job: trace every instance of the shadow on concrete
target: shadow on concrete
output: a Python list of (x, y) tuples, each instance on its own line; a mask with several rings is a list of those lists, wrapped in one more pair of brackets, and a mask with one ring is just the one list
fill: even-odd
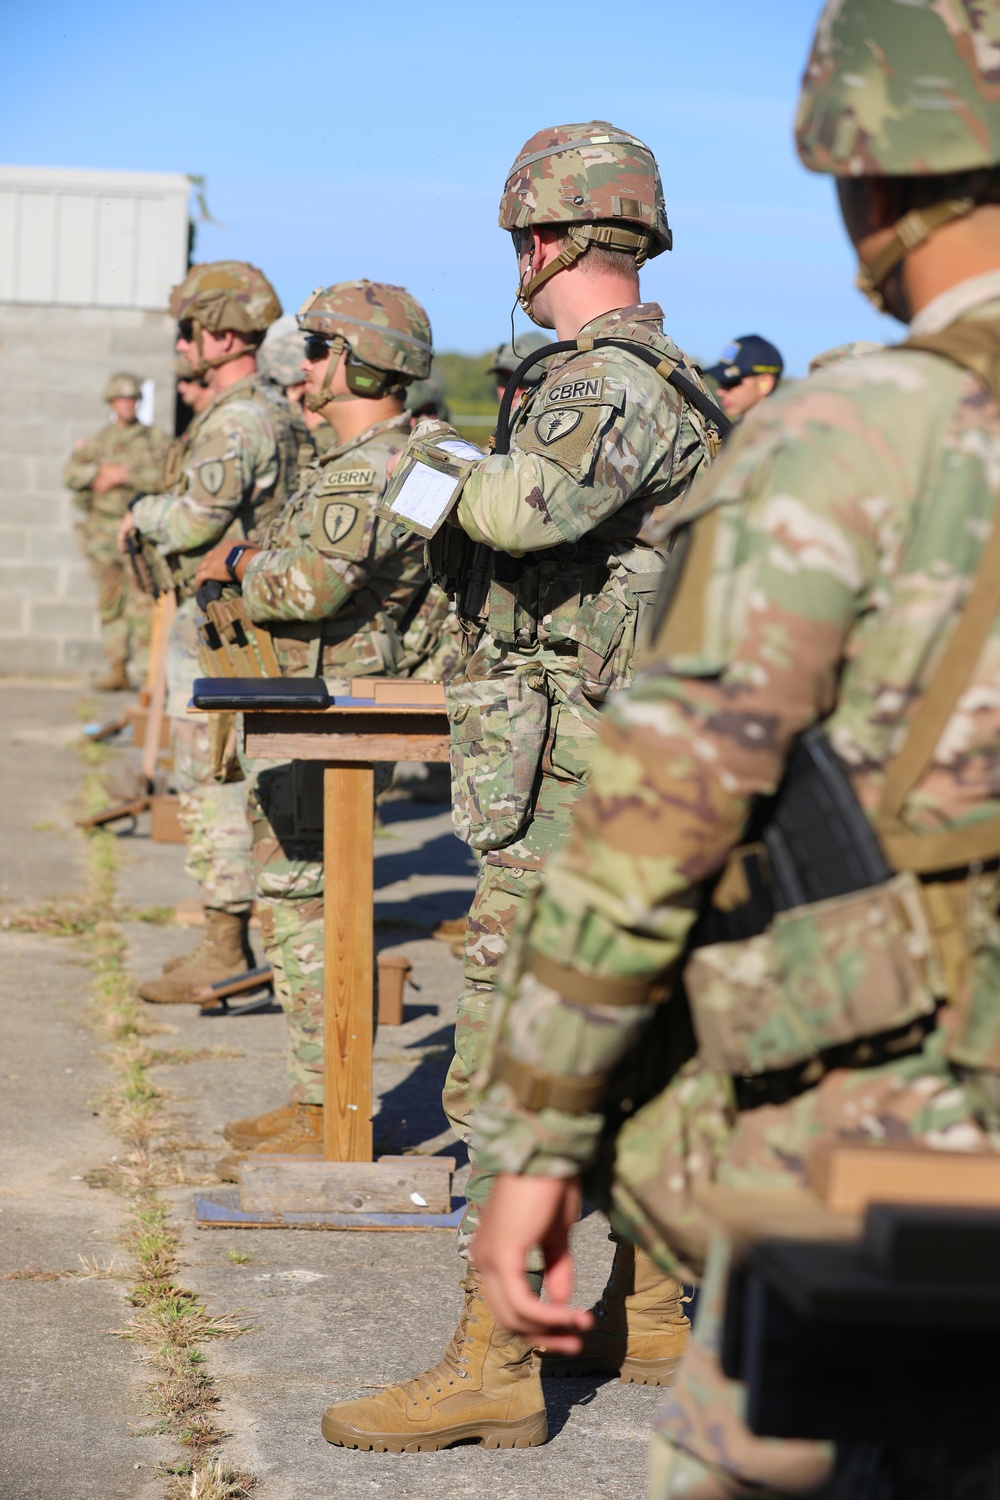
[(476, 862), (466, 847), (450, 833), (442, 833), (415, 849), (401, 850), (380, 849), (376, 844), (374, 864), (374, 876), (375, 890), (415, 876), (474, 876), (477, 872)]
[[(439, 1136), (445, 1124), (440, 1098), (453, 1050), (453, 1026), (446, 1025), (429, 1035), (407, 1044), (402, 1050), (425, 1053), (412, 1071), (382, 1095), (371, 1129), (381, 1151), (395, 1153), (418, 1146)], [(456, 1142), (440, 1149), (437, 1154), (452, 1155), (464, 1162), (467, 1153)]]

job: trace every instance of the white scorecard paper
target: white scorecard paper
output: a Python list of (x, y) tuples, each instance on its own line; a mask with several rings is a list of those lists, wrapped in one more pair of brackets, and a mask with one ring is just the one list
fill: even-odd
[(459, 478), (440, 471), (418, 461), (414, 464), (393, 502), (392, 511), (402, 520), (411, 522), (428, 529), (435, 528), (446, 513), (451, 499), (459, 483)]
[[(452, 499), (460, 481), (460, 477), (443, 472), (418, 460), (410, 470), (392, 501), (392, 513), (400, 519), (433, 534), (447, 513)], [(472, 461), (484, 457), (483, 452), (474, 443), (458, 438), (443, 441), (438, 446), (461, 460)]]

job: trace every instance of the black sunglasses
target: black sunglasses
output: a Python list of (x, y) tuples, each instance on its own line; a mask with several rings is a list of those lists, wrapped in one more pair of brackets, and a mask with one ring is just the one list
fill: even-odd
[(326, 358), (330, 351), (330, 342), (319, 336), (308, 336), (305, 342), (304, 354), (305, 359), (311, 362), (319, 362)]
[(178, 332), (178, 336), (182, 341), (189, 342), (193, 341), (194, 337), (194, 325), (193, 320), (186, 319), (180, 321), (177, 326)]

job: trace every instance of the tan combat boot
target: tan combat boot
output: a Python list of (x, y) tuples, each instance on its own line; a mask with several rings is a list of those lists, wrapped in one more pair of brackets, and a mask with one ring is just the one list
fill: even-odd
[(249, 1159), (273, 1154), (292, 1155), (323, 1156), (323, 1106), (313, 1104), (299, 1104), (292, 1107), (291, 1117), (281, 1130), (261, 1139), (248, 1151), (236, 1151), (221, 1159), (215, 1168), (222, 1181), (239, 1181), (239, 1168)]
[(100, 692), (128, 691), (131, 687), (124, 661), (115, 661), (108, 664), (108, 670), (105, 676), (94, 681), (93, 690)]
[(623, 1383), (671, 1386), (689, 1339), (690, 1323), (683, 1310), (681, 1284), (661, 1271), (645, 1252), (611, 1235), (616, 1245), (611, 1273), (602, 1297), (592, 1310), (595, 1321), (592, 1329), (583, 1334), (583, 1351), (576, 1355), (542, 1354), (541, 1369), (542, 1376), (575, 1376), (597, 1371), (617, 1371)]
[(165, 969), (161, 978), (146, 982), (138, 987), (139, 996), (152, 1003), (181, 1003), (193, 1001), (196, 991), (215, 982), (241, 974), (248, 968), (247, 954), (251, 952), (248, 937), (249, 913), (234, 914), (207, 907), (204, 935), (200, 943), (182, 962), (169, 969)]
[(204, 929), (195, 946), (186, 952), (167, 959), (164, 963), (162, 973), (166, 974), (185, 964), (192, 963), (199, 963), (207, 957), (206, 946), (206, 934)]
[(497, 1326), (481, 1293), (477, 1275), (471, 1268), (463, 1282), (465, 1304), (457, 1330), (441, 1361), (424, 1374), (372, 1396), (331, 1405), (323, 1415), (322, 1432), (328, 1442), (355, 1449), (394, 1453), (436, 1451), (462, 1440), (477, 1439), (487, 1448), (522, 1448), (545, 1443), (548, 1433), (544, 1399), (528, 1341)]
[(247, 1117), (228, 1122), (223, 1130), (224, 1139), (240, 1150), (251, 1150), (264, 1141), (284, 1131), (294, 1120), (296, 1105), (285, 1104), (255, 1117)]

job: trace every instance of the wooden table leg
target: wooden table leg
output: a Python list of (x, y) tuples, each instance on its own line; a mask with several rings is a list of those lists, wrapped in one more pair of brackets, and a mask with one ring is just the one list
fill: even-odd
[(325, 1072), (324, 1157), (330, 1161), (372, 1161), (373, 947), (373, 859), (374, 769), (372, 763), (328, 763), (324, 770), (324, 978)]

